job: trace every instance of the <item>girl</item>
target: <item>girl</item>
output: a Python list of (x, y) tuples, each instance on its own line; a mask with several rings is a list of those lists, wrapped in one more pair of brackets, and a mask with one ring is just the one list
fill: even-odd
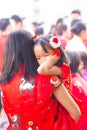
[[(64, 52), (61, 47), (61, 43), (59, 38), (55, 36), (55, 37), (50, 36), (52, 35), (48, 35), (46, 36), (39, 37), (36, 41), (36, 45), (35, 43), (34, 48), (35, 55), (40, 66), (39, 66), (37, 70), (38, 72), (39, 73), (43, 75), (44, 74), (49, 75), (58, 75), (61, 80), (65, 85), (70, 93), (71, 89), (71, 72), (69, 67), (67, 63), (68, 63), (68, 60), (67, 60), (65, 55)], [(57, 80), (56, 82), (51, 82), (54, 83), (56, 85)], [(53, 76), (54, 79), (55, 76)], [(57, 79), (57, 76), (56, 77)]]
[[(34, 46), (34, 52), (37, 59), (39, 65), (40, 65), (37, 70), (38, 72), (39, 73), (43, 75), (58, 75), (58, 77), (56, 76), (51, 76), (51, 80), (50, 81), (55, 87), (58, 86), (59, 82), (59, 78), (60, 80), (60, 81), (64, 83), (64, 84), (67, 88), (70, 93), (71, 94), (72, 94), (71, 87), (71, 74), (69, 66), (65, 63), (67, 63), (64, 53), (61, 48), (60, 46), (61, 46), (60, 40), (56, 37), (57, 36), (53, 37), (49, 35), (45, 36), (42, 36), (38, 38), (37, 38), (35, 43), (37, 43)], [(73, 130), (72, 125), (71, 125), (73, 121), (70, 120), (70, 116), (67, 114), (70, 114), (72, 118), (73, 119), (75, 120), (69, 110), (71, 110), (73, 114), (74, 111), (72, 110), (74, 110), (70, 104), (67, 104), (70, 106), (66, 107), (68, 105), (66, 105), (62, 107), (62, 106), (58, 104), (59, 110), (57, 111), (60, 111), (57, 116), (58, 116), (58, 120), (59, 119), (57, 123), (56, 124), (56, 129), (58, 129), (62, 130), (63, 127), (68, 130), (69, 128), (69, 130)], [(69, 122), (70, 124), (68, 127)], [(68, 113), (66, 111), (67, 109)], [(67, 119), (64, 118), (67, 117)], [(58, 123), (61, 122), (60, 124)], [(55, 96), (55, 93), (54, 94)]]

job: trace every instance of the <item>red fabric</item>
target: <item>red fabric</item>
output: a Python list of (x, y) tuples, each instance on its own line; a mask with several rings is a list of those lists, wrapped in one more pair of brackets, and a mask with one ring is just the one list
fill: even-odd
[(63, 75), (59, 77), (62, 81), (66, 87), (70, 94), (72, 94), (72, 83), (71, 79), (72, 81), (71, 76), (71, 72), (70, 67), (66, 64), (64, 64), (60, 67), (62, 74)]
[(57, 55), (55, 56), (59, 57), (61, 56), (61, 54), (58, 48), (54, 49), (54, 51), (53, 55)]
[(8, 36), (9, 35), (2, 35), (0, 38), (0, 74), (2, 70), (3, 57), (4, 55), (4, 50), (5, 42)]
[(77, 125), (73, 119), (71, 117), (67, 111), (60, 105), (59, 104), (59, 108), (58, 112), (59, 110), (58, 119), (56, 123), (56, 130), (78, 130)]
[[(57, 107), (59, 108), (58, 113), (58, 121), (56, 123), (56, 130), (78, 130), (77, 125), (74, 120), (73, 120), (69, 114), (65, 109), (66, 108), (64, 108), (60, 105)], [(66, 64), (65, 63), (60, 67), (62, 74), (63, 75), (58, 77), (62, 80), (62, 81), (65, 86), (70, 94), (72, 95), (72, 87), (71, 72), (70, 67)], [(80, 101), (73, 96), (72, 96), (75, 101), (78, 101), (79, 104)]]
[[(49, 76), (37, 75), (35, 79), (32, 79), (28, 82), (33, 85), (31, 87), (29, 91), (26, 87), (26, 89), (22, 91), (20, 85), (21, 84), (24, 82), (20, 79), (23, 78), (24, 74), (22, 73), (17, 73), (9, 83), (1, 86), (2, 88), (3, 95), (2, 96), (4, 107), (6, 113), (8, 117), (10, 125), (9, 126), (7, 130), (17, 129), (20, 130), (29, 130), (27, 129), (31, 126), (28, 123), (29, 121), (33, 121), (34, 124), (30, 127), (33, 129), (31, 130), (36, 130), (37, 125), (38, 126), (38, 130), (77, 130), (75, 122), (72, 119), (68, 113), (58, 102), (52, 94), (55, 90), (57, 88), (51, 85), (50, 86), (50, 82), (51, 76)], [(12, 123), (13, 119), (13, 116), (17, 116), (18, 117), (17, 120)], [(32, 88), (34, 89), (31, 89)]]
[(87, 83), (77, 72), (76, 74), (72, 74), (72, 91), (73, 95), (82, 101), (82, 106), (81, 104), (80, 108), (82, 112), (82, 114), (78, 123), (78, 126), (79, 130), (87, 130)]
[[(29, 121), (33, 121), (35, 123), (31, 126), (33, 130), (36, 130), (37, 125), (38, 126), (38, 130), (55, 130), (55, 128), (54, 121), (57, 109), (57, 102), (55, 98), (51, 98), (52, 94), (53, 93), (55, 89), (54, 87), (50, 85), (50, 76), (43, 76), (37, 75), (35, 79), (34, 80), (32, 79), (28, 82), (33, 84), (32, 85), (32, 86), (34, 85), (35, 87), (29, 91), (26, 89), (22, 94), (22, 91), (20, 91), (20, 87), (19, 87), (22, 82), (21, 79), (23, 76), (22, 72), (21, 74), (16, 74), (13, 78), (8, 84), (0, 86), (2, 87), (3, 96), (2, 97), (5, 111), (8, 117), (10, 125), (9, 126), (7, 130), (17, 129), (20, 130), (20, 129), (24, 130), (28, 130), (29, 126), (28, 123)], [(18, 117), (16, 122), (15, 123), (13, 122), (12, 124), (12, 120), (14, 115)]]

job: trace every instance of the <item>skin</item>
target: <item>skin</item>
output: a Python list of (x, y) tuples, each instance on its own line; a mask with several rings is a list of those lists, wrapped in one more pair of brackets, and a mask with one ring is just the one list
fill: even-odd
[[(55, 89), (54, 95), (58, 101), (68, 112), (73, 119), (74, 120), (77, 122), (78, 121), (81, 114), (81, 112), (78, 106), (71, 96), (68, 92), (66, 88), (62, 83), (56, 90)], [(47, 73), (49, 72), (51, 75), (57, 75), (57, 73), (59, 74), (59, 72), (62, 73), (60, 72), (61, 71), (57, 72), (58, 67), (55, 66), (52, 68), (53, 64), (56, 63), (57, 59), (58, 61), (58, 57), (55, 55), (51, 55), (53, 54), (53, 50), (52, 49), (48, 49), (48, 50), (47, 54), (43, 49), (40, 44), (36, 45), (34, 48), (34, 52), (38, 62), (40, 66), (39, 67), (38, 71), (39, 71), (43, 68), (47, 68), (45, 71), (48, 71), (48, 72), (45, 73), (49, 74)], [(49, 62), (46, 61), (50, 58), (54, 59), (52, 61), (51, 63), (49, 59)], [(46, 65), (50, 63), (51, 65), (50, 64), (48, 68), (47, 67)], [(44, 71), (43, 69), (42, 72), (44, 72)], [(50, 67), (51, 69), (49, 69)]]
[(42, 74), (49, 75), (62, 75), (62, 74), (59, 68), (53, 64), (55, 64), (58, 60), (60, 58), (55, 55), (53, 55), (54, 50), (50, 48), (47, 47), (47, 53), (44, 51), (40, 44), (36, 45), (34, 48), (34, 52), (39, 65), (40, 65), (37, 70), (39, 74), (40, 74), (44, 75)]

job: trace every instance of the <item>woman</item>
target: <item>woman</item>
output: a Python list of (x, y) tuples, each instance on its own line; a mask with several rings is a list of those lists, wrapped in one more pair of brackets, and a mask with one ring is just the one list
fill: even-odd
[[(56, 115), (57, 109), (57, 102), (56, 98), (52, 95), (55, 90), (55, 95), (60, 102), (62, 102), (61, 97), (62, 99), (62, 94), (65, 94), (64, 95), (64, 99), (66, 96), (66, 100), (69, 100), (74, 106), (77, 104), (74, 104), (70, 96), (64, 86), (60, 83), (57, 85), (62, 87), (56, 87), (56, 88), (52, 85), (50, 83), (51, 76), (47, 76), (46, 80), (43, 76), (39, 76), (41, 75), (37, 74), (37, 69), (38, 65), (33, 51), (33, 43), (34, 45), (33, 39), (30, 33), (26, 31), (22, 30), (18, 30), (20, 31), (13, 32), (10, 34), (7, 40), (5, 48), (5, 54), (3, 66), (2, 74), (0, 78), (0, 84), (2, 92), (2, 99), (5, 111), (9, 121), (9, 125), (7, 129), (8, 130), (13, 130), (11, 129), (18, 130), (55, 130)], [(80, 117), (80, 112), (77, 106), (76, 107), (75, 106), (76, 110), (75, 116), (73, 113), (73, 115), (76, 120)]]

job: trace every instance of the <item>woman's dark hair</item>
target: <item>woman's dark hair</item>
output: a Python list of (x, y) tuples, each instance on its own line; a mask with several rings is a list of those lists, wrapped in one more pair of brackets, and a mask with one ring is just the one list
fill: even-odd
[(79, 35), (80, 34), (82, 30), (86, 30), (86, 28), (85, 24), (81, 22), (78, 22), (75, 24), (74, 25), (71, 29), (71, 32), (77, 35)]
[[(51, 46), (49, 42), (50, 42), (50, 38), (53, 37), (51, 35), (47, 35), (45, 36), (41, 36), (36, 40), (35, 45), (38, 44), (40, 44), (46, 53), (47, 53), (47, 46), (52, 49), (54, 50)], [(60, 66), (64, 63), (67, 63), (67, 60), (64, 52), (61, 46), (59, 47), (58, 48), (59, 52), (60, 50), (61, 55), (59, 59), (58, 60), (57, 64), (56, 65)]]
[(33, 50), (33, 46), (34, 44), (33, 39), (31, 35), (28, 31), (22, 30), (18, 30), (20, 31), (16, 31), (11, 33), (10, 34), (7, 39), (5, 46), (4, 61), (2, 70), (2, 74), (0, 78), (0, 83), (5, 83), (11, 80), (11, 79), (14, 75), (19, 69), (22, 64), (24, 64), (24, 77), (27, 81), (30, 77), (30, 76), (34, 77), (37, 72), (36, 73), (37, 68), (37, 64), (38, 66)]
[(78, 72), (78, 68), (80, 64), (81, 59), (80, 58), (78, 54), (79, 53), (68, 51), (69, 50), (65, 51), (66, 55), (68, 56), (70, 61), (70, 65), (71, 73), (73, 74), (77, 72)]

